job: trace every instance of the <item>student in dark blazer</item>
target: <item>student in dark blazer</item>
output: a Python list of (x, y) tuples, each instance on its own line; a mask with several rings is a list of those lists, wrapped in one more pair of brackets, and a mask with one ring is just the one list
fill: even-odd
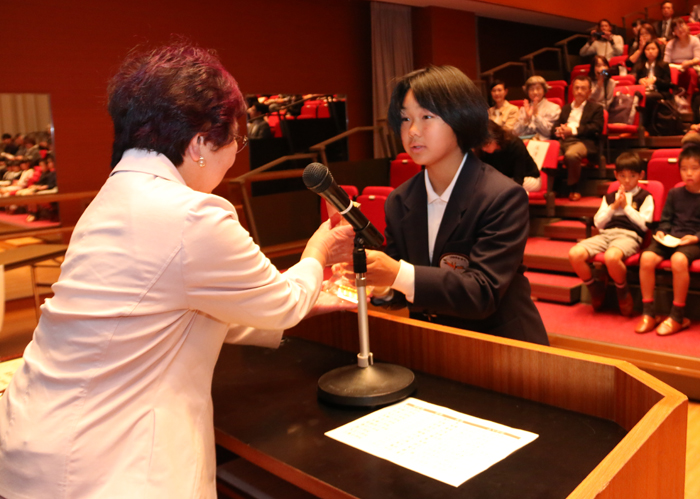
[(522, 259), (528, 232), (528, 197), (523, 188), (477, 158), (471, 149), (487, 140), (487, 107), (476, 86), (457, 68), (442, 66), (416, 70), (400, 79), (392, 95), (388, 116), (389, 123), (401, 138), (405, 150), (426, 169), (393, 191), (386, 203), (386, 252), (367, 251), (368, 263), (367, 284), (376, 286), (372, 303), (395, 307), (408, 306), (412, 317), (445, 325), (541, 344), (548, 344), (546, 332), (539, 314), (530, 297), (530, 285), (523, 273)]
[(580, 189), (579, 185), (582, 160), (588, 156), (597, 156), (598, 150), (598, 139), (603, 130), (604, 122), (604, 112), (602, 106), (588, 100), (591, 93), (591, 81), (589, 77), (584, 75), (579, 75), (572, 81), (574, 101), (566, 104), (563, 108), (559, 118), (551, 128), (551, 138), (560, 138), (561, 148), (564, 154), (564, 163), (567, 168), (568, 177), (567, 182), (570, 192), (569, 197), (573, 202), (581, 199)]

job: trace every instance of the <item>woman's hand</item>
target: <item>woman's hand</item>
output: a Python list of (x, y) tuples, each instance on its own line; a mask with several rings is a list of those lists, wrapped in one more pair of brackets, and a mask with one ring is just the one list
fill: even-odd
[(665, 233), (664, 232), (659, 230), (659, 231), (656, 232), (655, 236), (660, 239), (663, 239), (665, 237)]
[(357, 304), (351, 302), (340, 298), (332, 294), (322, 291), (314, 305), (305, 317), (306, 318), (337, 311), (348, 310), (353, 310), (357, 308)]
[(311, 257), (316, 259), (324, 266), (351, 261), (354, 244), (354, 231), (350, 225), (340, 225), (335, 228), (331, 229), (331, 219), (325, 221), (309, 240), (303, 253), (301, 258)]
[(697, 244), (699, 241), (698, 237), (694, 235), (686, 235), (682, 237), (680, 241), (679, 246), (684, 246), (693, 244)]

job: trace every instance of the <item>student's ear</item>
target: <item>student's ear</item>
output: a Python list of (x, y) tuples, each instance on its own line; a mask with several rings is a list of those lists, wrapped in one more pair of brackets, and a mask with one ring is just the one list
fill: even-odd
[(614, 175), (617, 181), (618, 179), (619, 181), (619, 178), (617, 170), (614, 171)]
[(641, 171), (640, 178), (640, 180), (644, 180), (645, 178), (645, 173), (646, 173), (645, 171)]

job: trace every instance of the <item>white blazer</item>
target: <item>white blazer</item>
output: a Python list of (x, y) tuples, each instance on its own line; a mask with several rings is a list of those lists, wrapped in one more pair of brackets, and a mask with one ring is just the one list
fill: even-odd
[(130, 149), (77, 223), (53, 296), (42, 307), (42, 317), (25, 352), (24, 363), (0, 401), (0, 497), (13, 498), (215, 498), (215, 457), (211, 389), (212, 373), (223, 341), (278, 346), (283, 330), (297, 324), (315, 303), (322, 281), (322, 266), (314, 259), (305, 259), (281, 275), (239, 224), (233, 205), (220, 197), (196, 192), (186, 186), (176, 167), (163, 155)]

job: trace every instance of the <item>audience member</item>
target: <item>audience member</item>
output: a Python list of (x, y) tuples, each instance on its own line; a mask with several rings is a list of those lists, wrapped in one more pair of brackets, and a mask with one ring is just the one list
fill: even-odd
[[(649, 192), (639, 186), (638, 182), (643, 176), (643, 162), (636, 153), (624, 152), (616, 159), (615, 176), (620, 183), (619, 189), (615, 192), (603, 196), (600, 207), (594, 218), (594, 223), (600, 234), (581, 241), (570, 250), (569, 259), (574, 270), (588, 288), (594, 310), (600, 310), (604, 304), (608, 274), (615, 283), (620, 311), (623, 316), (632, 316), (634, 303), (627, 282), (627, 270), (624, 260), (638, 252), (648, 224), (653, 220), (654, 202)], [(591, 257), (603, 252), (608, 273), (603, 272), (601, 277), (595, 278), (588, 261)]]
[(501, 126), (507, 130), (512, 131), (518, 119), (519, 108), (506, 100), (508, 90), (503, 82), (499, 80), (494, 80), (490, 86), (490, 94), (494, 104), (488, 111), (490, 120)]
[(600, 105), (605, 109), (609, 109), (611, 103), (614, 97), (614, 91), (617, 81), (610, 79), (610, 68), (608, 60), (604, 56), (595, 55), (591, 62), (591, 67), (589, 72), (589, 76), (592, 82), (592, 88), (589, 100), (590, 101)]
[(266, 104), (256, 102), (247, 109), (248, 118), (247, 129), (247, 135), (250, 140), (273, 138), (273, 135), (271, 129), (264, 116), (270, 111)]
[(8, 186), (0, 188), (0, 194), (4, 197), (12, 195), (19, 190), (27, 187), (29, 180), (34, 176), (34, 171), (31, 167), (30, 159), (25, 158), (18, 160), (20, 173), (19, 177), (12, 181), (12, 183)]
[(8, 133), (4, 133), (3, 132), (2, 137), (0, 144), (0, 154), (1, 152), (3, 156), (7, 153), (9, 153), (8, 148), (12, 143), (12, 136)]
[[(679, 156), (680, 173), (684, 186), (670, 189), (662, 213), (659, 228), (647, 250), (641, 254), (639, 275), (643, 306), (643, 315), (635, 329), (635, 333), (646, 333), (656, 329), (657, 334), (663, 336), (677, 333), (690, 326), (690, 322), (685, 316), (685, 306), (689, 284), (689, 264), (700, 257), (700, 216), (700, 147), (694, 144), (689, 144), (684, 147)], [(655, 273), (656, 267), (665, 259), (670, 259), (673, 278), (673, 303), (668, 318), (658, 325), (654, 303)]]
[(694, 5), (689, 17), (691, 22), (700, 22), (700, 4), (695, 4), (697, 5)]
[(567, 169), (567, 184), (569, 188), (569, 200), (576, 201), (581, 199), (579, 187), (582, 160), (589, 155), (597, 156), (598, 150), (597, 141), (603, 130), (604, 122), (604, 109), (598, 104), (588, 101), (591, 91), (591, 81), (586, 75), (579, 75), (572, 81), (574, 101), (565, 105), (559, 117), (551, 128), (550, 137), (559, 139), (564, 156), (564, 163)]
[(632, 35), (628, 42), (629, 51), (630, 53), (637, 48), (638, 42), (639, 32), (642, 25), (644, 21), (640, 19), (634, 20), (631, 25)]
[(660, 41), (660, 43), (665, 44), (673, 38), (674, 32), (673, 23), (674, 9), (672, 1), (663, 1), (661, 5), (662, 20), (658, 21), (655, 26), (656, 31)]
[(524, 187), (527, 192), (539, 191), (541, 187), (541, 181), (540, 172), (535, 162), (531, 156), (522, 140), (503, 127), (492, 121), (488, 121), (489, 141), (484, 145), (477, 149), (477, 153), (482, 161), (492, 166)]
[(658, 102), (663, 99), (671, 99), (671, 77), (669, 65), (661, 59), (659, 57), (663, 48), (659, 42), (657, 40), (648, 42), (644, 48), (642, 56), (634, 68), (635, 74), (638, 84), (645, 86), (646, 90), (646, 101), (644, 109), (644, 125), (648, 130), (652, 121)]
[(700, 61), (700, 41), (697, 37), (689, 35), (689, 30), (685, 22), (682, 18), (674, 18), (672, 25), (675, 38), (667, 43), (664, 54), (664, 62), (678, 65), (681, 72), (678, 78), (678, 85), (686, 90), (689, 102), (697, 86), (697, 73), (695, 67)]
[(580, 53), (582, 57), (590, 56), (596, 54), (605, 57), (609, 59), (614, 56), (622, 55), (624, 48), (624, 41), (621, 36), (612, 34), (612, 27), (610, 23), (607, 19), (600, 20), (596, 29), (592, 30), (589, 41), (581, 48)]
[(536, 137), (545, 139), (549, 139), (552, 125), (559, 117), (561, 111), (561, 107), (545, 98), (545, 94), (549, 87), (543, 77), (534, 75), (529, 78), (523, 87), (529, 99), (524, 100), (523, 106), (519, 112), (517, 121), (514, 128), (514, 133), (522, 138), (527, 138)]
[[(640, 26), (640, 27), (638, 36), (629, 51), (629, 55), (625, 63), (628, 68), (633, 68), (634, 66), (639, 60), (643, 52), (644, 48), (649, 41), (657, 40), (657, 37), (655, 29), (651, 24), (645, 23)], [(660, 54), (663, 59), (663, 44)]]

